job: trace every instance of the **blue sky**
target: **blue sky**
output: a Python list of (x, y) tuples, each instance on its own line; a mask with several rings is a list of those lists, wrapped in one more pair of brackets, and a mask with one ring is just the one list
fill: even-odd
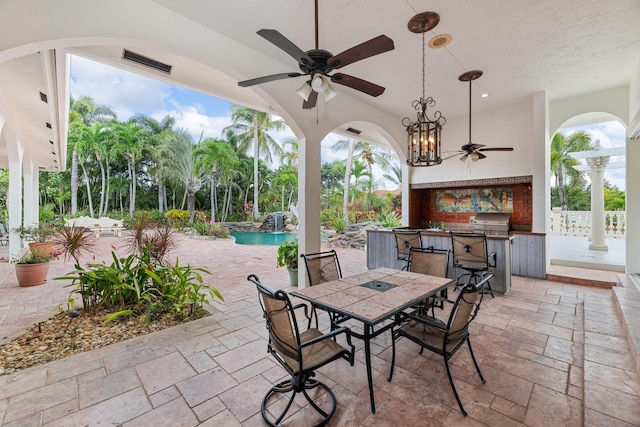
[[(177, 127), (187, 129), (196, 141), (199, 136), (217, 138), (221, 136), (222, 129), (231, 124), (229, 113), (230, 102), (156, 80), (80, 57), (72, 55), (70, 91), (73, 97), (87, 95), (93, 98), (96, 103), (110, 106), (117, 113), (119, 121), (127, 121), (134, 113), (142, 113), (159, 120), (169, 113), (175, 118)], [(590, 134), (593, 141), (599, 139), (602, 146), (606, 148), (625, 145), (625, 128), (617, 122), (607, 122), (594, 125), (566, 129), (562, 132), (566, 134), (582, 129)], [(322, 162), (329, 162), (345, 159), (346, 154), (332, 150), (331, 145), (342, 137), (331, 133), (322, 143)], [(624, 190), (625, 186), (624, 169), (608, 169), (605, 173), (606, 180)], [(278, 140), (295, 137), (291, 131), (272, 133), (273, 137)], [(380, 170), (374, 170), (374, 179), (379, 180), (382, 174)], [(394, 186), (386, 182), (386, 189), (392, 190)], [(612, 158), (612, 162), (619, 159)]]

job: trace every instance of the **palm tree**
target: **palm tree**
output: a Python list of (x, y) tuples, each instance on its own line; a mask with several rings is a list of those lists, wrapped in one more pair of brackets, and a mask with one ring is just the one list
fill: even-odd
[(401, 187), (402, 183), (402, 170), (401, 166), (397, 163), (394, 162), (391, 166), (390, 170), (392, 174), (388, 174), (388, 173), (383, 174), (383, 177), (390, 181), (399, 187)]
[(347, 226), (349, 223), (348, 211), (349, 197), (349, 190), (351, 177), (351, 173), (353, 162), (353, 154), (355, 141), (351, 139), (346, 140), (339, 140), (331, 147), (335, 150), (343, 150), (347, 147), (347, 157), (345, 165), (344, 181), (343, 202), (343, 216), (345, 219)]
[(283, 151), (278, 142), (267, 133), (272, 130), (284, 130), (286, 125), (283, 120), (273, 120), (269, 113), (259, 111), (238, 105), (234, 104), (231, 107), (231, 119), (233, 124), (227, 127), (223, 130), (224, 134), (229, 135), (229, 130), (237, 138), (238, 146), (238, 150), (243, 153), (249, 152), (250, 148), (253, 147), (254, 169), (253, 175), (254, 201), (252, 216), (258, 217), (259, 185), (259, 166), (258, 162), (262, 153), (267, 163), (272, 163), (274, 153), (282, 158)]
[(581, 185), (583, 177), (582, 172), (578, 171), (573, 167), (580, 163), (568, 154), (572, 152), (583, 151), (593, 149), (590, 136), (585, 131), (579, 131), (566, 136), (560, 133), (556, 133), (552, 139), (551, 148), (550, 163), (551, 171), (555, 176), (559, 199), (562, 210), (567, 210), (567, 205), (565, 191), (565, 178), (566, 176), (573, 185)]
[(135, 208), (136, 197), (137, 177), (136, 169), (138, 160), (145, 146), (148, 134), (143, 128), (130, 121), (125, 123), (117, 123), (115, 128), (116, 138), (116, 142), (114, 146), (114, 153), (121, 155), (126, 159), (130, 180), (130, 192), (129, 190), (130, 199), (129, 214), (133, 215)]
[[(284, 150), (284, 154), (282, 160), (286, 165), (291, 167), (297, 170), (298, 168), (298, 163), (299, 141), (293, 138), (290, 138), (283, 140), (282, 145)], [(291, 146), (291, 151), (284, 149), (289, 146)]]
[(370, 184), (367, 190), (370, 195), (373, 191), (374, 187), (373, 174), (373, 165), (377, 164), (384, 172), (388, 172), (391, 167), (391, 163), (395, 156), (390, 151), (382, 149), (371, 144), (359, 142), (355, 147), (356, 151), (355, 156), (366, 164), (370, 178)]
[[(159, 121), (146, 115), (138, 113), (133, 116), (130, 121), (139, 125), (149, 133), (149, 144), (153, 147), (158, 147), (162, 141), (162, 133), (171, 132), (176, 121), (174, 117), (166, 115)], [(166, 187), (163, 175), (163, 170), (160, 164), (160, 161), (155, 150), (150, 154), (155, 165), (149, 169), (150, 174), (155, 177), (158, 188), (158, 208), (160, 212), (164, 212), (167, 208), (166, 199)]]
[[(81, 123), (90, 126), (97, 122), (103, 123), (112, 120), (116, 120), (117, 115), (111, 108), (105, 105), (96, 104), (91, 97), (86, 96), (82, 96), (76, 100), (72, 97), (70, 101), (70, 109), (69, 120), (70, 124), (77, 123)], [(78, 173), (78, 153), (72, 147), (71, 166), (71, 214), (77, 214)], [(69, 135), (70, 137), (75, 130), (70, 125)]]
[(198, 169), (202, 171), (203, 175), (209, 179), (210, 185), (211, 223), (216, 222), (216, 213), (218, 204), (216, 187), (219, 181), (224, 182), (226, 186), (230, 185), (233, 172), (238, 162), (238, 158), (234, 149), (230, 144), (224, 141), (219, 141), (211, 139), (206, 139), (199, 144), (195, 151)]
[(195, 209), (195, 193), (201, 188), (202, 178), (200, 172), (196, 167), (195, 163), (194, 148), (190, 134), (185, 129), (177, 129), (176, 131), (163, 133), (161, 143), (158, 149), (158, 154), (162, 161), (166, 166), (167, 176), (172, 179), (184, 185), (187, 202), (187, 209), (190, 214), (189, 224), (193, 224)]

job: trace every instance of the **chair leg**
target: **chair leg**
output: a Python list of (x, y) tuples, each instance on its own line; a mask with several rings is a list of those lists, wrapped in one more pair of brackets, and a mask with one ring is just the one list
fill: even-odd
[(462, 413), (466, 418), (467, 414), (467, 413), (464, 408), (459, 397), (453, 381), (453, 379), (450, 370), (448, 359), (445, 354), (444, 358), (445, 360), (445, 365), (448, 378), (454, 394), (460, 409)]
[(477, 362), (471, 346), (470, 340), (471, 339), (467, 338), (467, 342), (472, 359), (476, 369), (478, 373), (483, 384), (486, 384), (486, 381), (481, 372), (479, 366)]

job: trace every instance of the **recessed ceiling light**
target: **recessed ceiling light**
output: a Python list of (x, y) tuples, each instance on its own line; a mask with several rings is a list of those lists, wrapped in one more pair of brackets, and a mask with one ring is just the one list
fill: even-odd
[(481, 94), (482, 99), (483, 98), (485, 98), (489, 97), (489, 94), (488, 93), (485, 93)]
[(448, 34), (441, 34), (435, 36), (429, 40), (428, 44), (430, 48), (437, 49), (442, 48), (446, 46), (451, 43), (452, 40), (452, 36)]

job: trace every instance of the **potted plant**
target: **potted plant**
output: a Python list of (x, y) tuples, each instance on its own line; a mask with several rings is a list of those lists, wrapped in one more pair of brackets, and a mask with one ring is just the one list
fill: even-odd
[(286, 241), (279, 246), (277, 254), (277, 267), (287, 267), (292, 285), (298, 285), (298, 239), (297, 239)]
[(49, 239), (54, 235), (56, 228), (51, 224), (44, 222), (40, 222), (40, 223), (28, 226), (21, 226), (13, 230), (19, 233), (21, 238), (29, 242), (29, 245), (32, 252), (42, 252), (42, 255), (51, 256), (56, 249), (56, 244)]
[(53, 253), (48, 256), (41, 251), (32, 251), (30, 250), (15, 261), (15, 271), (19, 286), (23, 287), (41, 285), (46, 283), (49, 269), (49, 261), (57, 254)]

